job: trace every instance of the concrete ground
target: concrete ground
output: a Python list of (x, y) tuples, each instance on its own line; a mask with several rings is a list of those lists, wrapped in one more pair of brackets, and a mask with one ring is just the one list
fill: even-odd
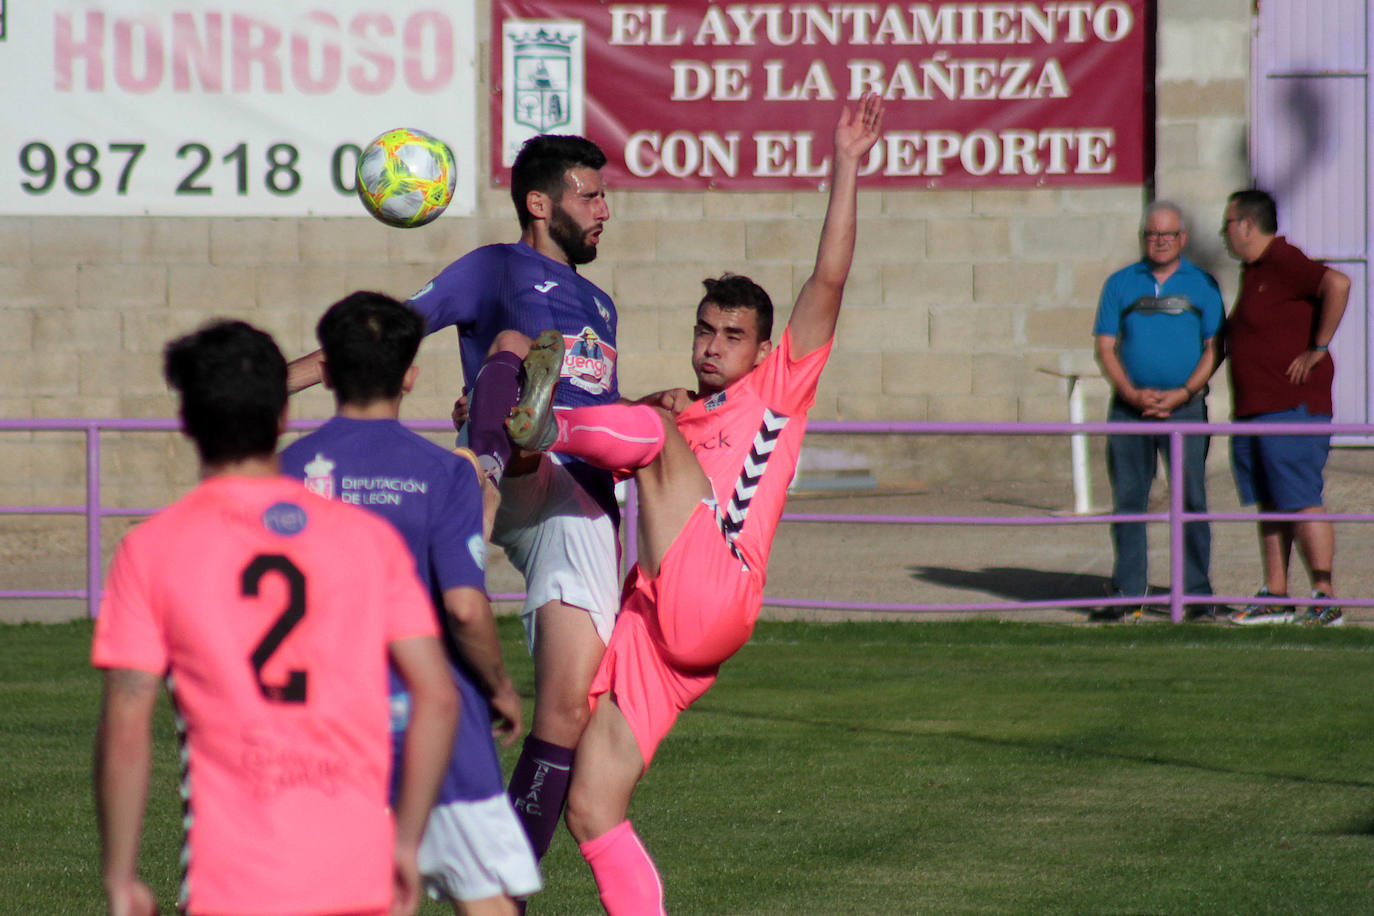
[[(1107, 525), (977, 527), (784, 523), (773, 550), (767, 594), (770, 602), (789, 598), (872, 603), (967, 603), (1102, 597), (1107, 592), (1113, 554)], [(1066, 480), (1030, 480), (968, 485), (917, 486), (901, 491), (877, 490), (794, 494), (788, 512), (864, 515), (1025, 516), (1062, 512), (1072, 507), (1072, 488)], [(5, 589), (72, 589), (84, 585), (84, 522), (79, 517), (0, 517), (0, 582)], [(1248, 522), (1214, 523), (1213, 582), (1217, 595), (1250, 596), (1261, 582), (1255, 526)], [(1327, 503), (1333, 512), (1374, 512), (1374, 450), (1341, 449), (1334, 452), (1327, 473)], [(1337, 523), (1336, 586), (1343, 597), (1374, 599), (1374, 523)], [(768, 604), (765, 617), (938, 619), (975, 614), (1009, 619), (1083, 623), (1089, 619), (1085, 610), (884, 613), (800, 609)], [(74, 599), (0, 599), (0, 621), (71, 619), (86, 613), (85, 602)], [(1226, 464), (1215, 461), (1208, 480), (1213, 512), (1240, 511)], [(1151, 583), (1164, 591), (1168, 583), (1166, 530), (1151, 525)], [(497, 550), (493, 550), (489, 587), (493, 593), (517, 592), (522, 584)], [(1346, 608), (1347, 623), (1374, 626), (1374, 608)], [(128, 522), (107, 520), (104, 536), (106, 557)], [(1306, 574), (1295, 556), (1292, 594), (1307, 594)], [(1110, 504), (1105, 481), (1100, 478), (1094, 491), (1094, 506)], [(1158, 482), (1152, 511), (1165, 511), (1168, 488)], [(499, 602), (497, 612), (515, 612), (514, 602)], [(1144, 615), (1143, 621), (1166, 621), (1161, 611)]]

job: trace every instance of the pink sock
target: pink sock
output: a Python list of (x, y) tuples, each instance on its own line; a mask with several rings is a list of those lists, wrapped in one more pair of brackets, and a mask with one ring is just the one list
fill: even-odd
[(656, 410), (646, 405), (617, 404), (576, 408), (555, 412), (558, 431), (553, 450), (583, 458), (593, 465), (608, 469), (628, 472), (649, 465), (663, 448), (665, 436), (662, 422)]
[(599, 890), (601, 902), (608, 916), (665, 916), (662, 881), (652, 861), (629, 821), (625, 820), (601, 836), (579, 845), (579, 849), (590, 866)]

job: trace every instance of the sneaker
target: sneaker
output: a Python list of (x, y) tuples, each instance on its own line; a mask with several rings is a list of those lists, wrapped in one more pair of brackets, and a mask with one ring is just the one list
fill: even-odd
[(520, 448), (529, 451), (546, 451), (554, 444), (557, 433), (552, 404), (553, 395), (560, 377), (564, 356), (564, 342), (562, 334), (556, 330), (545, 330), (533, 341), (530, 352), (523, 361), (524, 382), (520, 397), (508, 416), (505, 425), (511, 441)]
[[(1096, 608), (1089, 612), (1088, 618), (1090, 622), (1118, 622), (1129, 618), (1133, 623), (1140, 618), (1143, 612), (1143, 605), (1126, 605), (1116, 604)], [(1124, 593), (1116, 591), (1111, 593), (1110, 598), (1123, 598), (1127, 597)]]
[[(1295, 623), (1310, 626), (1341, 626), (1344, 621), (1342, 609), (1335, 605), (1324, 605), (1322, 606), (1312, 606), (1295, 618)], [(1312, 597), (1318, 599), (1332, 599), (1330, 595), (1321, 591), (1314, 591)]]
[(1190, 622), (1204, 622), (1209, 623), (1216, 622), (1226, 614), (1227, 609), (1222, 606), (1211, 604), (1194, 604), (1185, 606), (1185, 621)]
[[(1243, 625), (1285, 624), (1293, 622), (1294, 614), (1292, 606), (1276, 606), (1255, 602), (1231, 614), (1228, 619), (1234, 624)], [(1263, 587), (1256, 593), (1255, 598), (1274, 597), (1285, 598), (1288, 596), (1277, 596), (1272, 594), (1267, 587)]]

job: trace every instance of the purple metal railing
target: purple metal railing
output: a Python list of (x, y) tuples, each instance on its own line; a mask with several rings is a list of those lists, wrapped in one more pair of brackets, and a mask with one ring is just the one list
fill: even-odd
[[(930, 604), (853, 602), (767, 597), (764, 604), (800, 608), (886, 612), (1017, 610), (1091, 608), (1167, 602), (1172, 621), (1182, 621), (1188, 603), (1249, 603), (1250, 595), (1188, 595), (1183, 588), (1183, 526), (1190, 521), (1250, 522), (1311, 520), (1311, 516), (1298, 513), (1185, 513), (1183, 507), (1183, 442), (1186, 435), (1207, 434), (1372, 436), (1374, 425), (1336, 424), (1187, 423), (1183, 422), (1131, 423), (846, 422), (816, 421), (809, 424), (806, 432), (817, 435), (1019, 435), (1168, 435), (1170, 496), (1168, 513), (1025, 516), (917, 516), (784, 513), (784, 522), (865, 524), (1005, 526), (1098, 524), (1114, 522), (1166, 522), (1169, 530), (1170, 588), (1167, 596)], [(102, 550), (100, 524), (105, 517), (149, 515), (157, 508), (104, 507), (101, 502), (100, 479), (101, 431), (176, 431), (176, 420), (77, 419), (0, 419), (0, 432), (84, 431), (86, 456), (86, 499), (83, 505), (53, 506), (0, 506), (0, 514), (83, 514), (87, 520), (87, 583), (84, 589), (44, 590), (0, 589), (0, 598), (85, 598), (92, 617), (97, 612), (101, 587)], [(1374, 599), (1271, 598), (1266, 601), (1278, 605), (1315, 605), (1374, 606)], [(1328, 513), (1323, 518), (1333, 522), (1374, 521), (1374, 514)], [(406, 421), (409, 427), (423, 431), (451, 430), (449, 421)], [(625, 509), (625, 529), (634, 531), (636, 507), (632, 490)], [(291, 430), (315, 429), (323, 420), (292, 421)], [(627, 560), (633, 561), (635, 537), (626, 537)], [(519, 600), (523, 594), (492, 594), (493, 600)]]

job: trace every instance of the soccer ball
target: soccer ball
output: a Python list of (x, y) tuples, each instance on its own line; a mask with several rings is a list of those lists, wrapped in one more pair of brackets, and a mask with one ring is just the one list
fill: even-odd
[(408, 228), (422, 226), (437, 218), (451, 202), (456, 182), (456, 165), (452, 152), (444, 142), (425, 132), (409, 128), (398, 128), (384, 133), (372, 140), (361, 153), (357, 169), (357, 191), (367, 211), (382, 222), (393, 227)]

